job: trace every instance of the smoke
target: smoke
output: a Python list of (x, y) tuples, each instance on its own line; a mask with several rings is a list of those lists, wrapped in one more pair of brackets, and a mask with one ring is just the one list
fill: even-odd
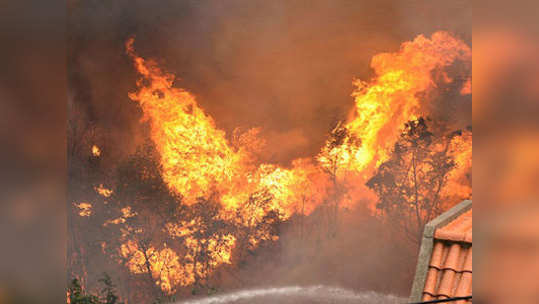
[[(458, 129), (463, 130), (472, 126), (472, 94), (465, 94), (461, 88), (466, 87), (466, 82), (471, 81), (472, 71), (472, 65), (471, 61), (465, 61), (457, 60), (449, 67), (441, 70), (435, 71), (433, 79), (436, 83), (420, 96), (426, 101), (422, 105), (422, 110), (436, 125), (443, 132), (450, 132)], [(451, 79), (451, 82), (447, 82), (446, 79)]]
[(65, 156), (65, 52), (64, 31), (65, 23), (63, 6), (57, 6), (51, 2), (45, 5), (39, 1), (5, 2), (0, 20), (0, 37), (4, 46), (0, 51), (3, 67), (0, 77), (0, 119), (1, 123), (0, 142), (3, 148), (0, 153), (1, 172), (0, 177), (0, 238), (2, 242), (2, 258), (0, 262), (0, 303), (58, 303), (65, 295), (62, 284), (64, 278), (65, 252)]
[(137, 49), (144, 58), (159, 58), (159, 65), (174, 73), (181, 79), (176, 85), (193, 92), (201, 106), (214, 118), (218, 126), (229, 134), (236, 128), (260, 127), (269, 138), (264, 161), (288, 164), (291, 160), (316, 154), (322, 145), (329, 130), (336, 120), (345, 118), (354, 105), (351, 95), (353, 78), (368, 80), (372, 75), (369, 65), (372, 55), (384, 51), (396, 51), (402, 41), (409, 40), (421, 33), (427, 35), (437, 30), (447, 30), (466, 40), (470, 37), (471, 15), (460, 11), (468, 11), (466, 2), (432, 3), (420, 1), (396, 4), (391, 1), (336, 1), (230, 1), (224, 2), (168, 1), (157, 4), (143, 1), (119, 1), (112, 3), (71, 1), (70, 6), (70, 58), (69, 63), (70, 87), (76, 108), (81, 108), (104, 134), (103, 141), (116, 143), (123, 148), (114, 150), (130, 153), (140, 141), (141, 127), (138, 123), (140, 112), (135, 104), (127, 99), (126, 92), (132, 91), (135, 75), (124, 53), (123, 44), (129, 36), (135, 35)]
[(280, 237), (277, 248), (259, 248), (245, 264), (237, 269), (237, 277), (232, 277), (222, 274), (222, 289), (233, 289), (251, 287), (300, 285), (305, 286), (322, 284), (364, 291), (375, 290), (379, 292), (407, 295), (412, 284), (415, 267), (416, 246), (408, 244), (402, 236), (391, 236), (385, 223), (370, 214), (366, 207), (366, 202), (362, 202), (361, 206), (352, 210), (344, 209), (339, 214), (340, 223), (337, 234), (333, 237), (327, 238), (322, 213), (316, 212), (307, 217), (296, 216), (281, 228)]

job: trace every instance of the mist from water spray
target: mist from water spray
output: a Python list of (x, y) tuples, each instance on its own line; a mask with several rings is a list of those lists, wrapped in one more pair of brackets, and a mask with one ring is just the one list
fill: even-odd
[(358, 304), (365, 303), (391, 304), (396, 303), (404, 303), (406, 299), (391, 295), (387, 295), (381, 294), (371, 291), (357, 293), (353, 291), (337, 287), (333, 287), (319, 285), (307, 287), (293, 286), (242, 290), (221, 295), (212, 296), (207, 298), (177, 302), (175, 304), (211, 304), (234, 303), (332, 303), (354, 303)]

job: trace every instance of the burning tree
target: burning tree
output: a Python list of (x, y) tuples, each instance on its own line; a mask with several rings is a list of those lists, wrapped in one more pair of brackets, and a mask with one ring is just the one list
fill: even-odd
[(237, 248), (238, 248), (237, 257), (240, 261), (245, 260), (247, 252), (252, 252), (258, 245), (262, 241), (269, 241), (277, 239), (278, 231), (276, 226), (281, 222), (279, 218), (278, 212), (272, 209), (270, 204), (274, 198), (272, 194), (266, 189), (250, 194), (248, 198), (244, 203), (242, 207), (236, 211), (235, 217), (236, 223), (236, 234), (238, 239)]
[(236, 239), (232, 233), (233, 229), (229, 222), (221, 218), (221, 206), (217, 193), (214, 193), (207, 198), (200, 197), (195, 204), (191, 206), (188, 217), (191, 225), (194, 228), (188, 232), (184, 233), (186, 250), (185, 262), (192, 264), (193, 280), (194, 289), (210, 287), (207, 280), (214, 267), (224, 263), (230, 263), (232, 249), (234, 246)]
[(332, 190), (326, 206), (328, 219), (328, 236), (335, 236), (338, 230), (338, 220), (339, 206), (345, 191), (341, 183), (342, 171), (350, 167), (350, 161), (356, 157), (360, 150), (361, 143), (360, 139), (353, 134), (339, 121), (330, 133), (325, 145), (318, 156), (320, 162), (323, 170), (329, 176), (332, 186)]
[[(271, 212), (273, 196), (267, 191), (257, 192), (250, 195), (248, 200), (234, 212), (227, 212), (221, 200), (221, 194), (213, 189), (208, 196), (199, 196), (194, 203), (185, 204), (181, 195), (170, 190), (162, 179), (159, 155), (151, 142), (147, 142), (125, 161), (119, 165), (115, 177), (114, 193), (109, 197), (109, 207), (106, 211), (108, 219), (103, 225), (108, 233), (106, 247), (109, 254), (118, 260), (142, 280), (138, 283), (151, 291), (151, 298), (160, 298), (177, 292), (182, 287), (191, 287), (193, 292), (211, 288), (209, 281), (210, 276), (220, 265), (230, 264), (235, 249), (239, 254), (234, 255), (239, 260), (243, 259), (241, 252), (246, 249), (254, 249), (260, 240), (274, 240), (275, 232), (275, 224), (281, 222), (278, 213)], [(242, 245), (236, 246), (238, 240)]]
[(377, 207), (387, 218), (388, 222), (392, 223), (397, 227), (404, 230), (405, 234), (417, 245), (420, 241), (424, 225), (440, 213), (445, 199), (442, 195), (442, 190), (446, 186), (449, 174), (456, 165), (449, 149), (452, 138), (460, 133), (453, 133), (448, 136), (437, 136), (430, 132), (425, 119), (420, 118), (406, 123), (403, 131), (399, 139), (395, 144), (389, 159), (383, 162), (366, 184), (370, 188), (375, 191), (379, 199)]
[(178, 265), (176, 252), (179, 246), (166, 232), (166, 223), (176, 221), (185, 215), (185, 208), (181, 203), (182, 197), (171, 193), (163, 182), (159, 168), (158, 157), (152, 144), (148, 141), (126, 160), (119, 165), (115, 175), (115, 193), (110, 197), (106, 217), (110, 218), (103, 224), (108, 234), (106, 248), (108, 253), (125, 264), (132, 273), (145, 275), (144, 285), (148, 285), (153, 297), (159, 297), (172, 289), (177, 276), (175, 269)]

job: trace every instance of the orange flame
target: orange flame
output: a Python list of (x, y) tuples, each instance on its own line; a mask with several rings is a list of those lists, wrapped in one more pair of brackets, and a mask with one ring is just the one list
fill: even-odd
[(99, 157), (101, 155), (101, 151), (99, 147), (95, 145), (93, 145), (91, 149), (92, 155), (96, 157)]
[(82, 202), (78, 203), (74, 203), (74, 204), (79, 210), (79, 216), (83, 217), (87, 217), (91, 215), (92, 213), (92, 206), (90, 203), (86, 202)]
[(291, 188), (306, 181), (306, 175), (302, 170), (286, 169), (270, 164), (263, 164), (257, 167), (252, 165), (249, 147), (261, 145), (261, 141), (256, 138), (257, 130), (253, 129), (239, 136), (239, 143), (248, 145), (235, 148), (228, 142), (223, 131), (216, 128), (213, 119), (204, 113), (190, 93), (184, 90), (172, 87), (174, 76), (161, 71), (155, 64), (136, 55), (133, 48), (134, 39), (129, 39), (126, 44), (127, 52), (133, 59), (137, 70), (148, 82), (138, 81), (138, 90), (128, 96), (139, 103), (144, 113), (144, 120), (149, 120), (151, 127), (151, 137), (160, 153), (163, 179), (171, 190), (182, 195), (186, 204), (193, 204), (198, 197), (205, 196), (216, 190), (222, 194), (226, 209), (233, 212), (244, 203), (251, 192), (266, 189), (273, 195), (273, 209), (277, 210), (286, 218), (294, 212), (290, 208), (297, 200)]
[[(448, 32), (435, 32), (430, 39), (420, 35), (410, 42), (403, 43), (398, 53), (382, 53), (373, 57), (371, 64), (376, 76), (370, 83), (359, 80), (354, 81), (357, 88), (352, 94), (355, 98), (355, 109), (351, 118), (345, 126), (354, 136), (361, 139), (361, 144), (355, 147), (348, 147), (346, 142), (328, 153), (342, 154), (342, 165), (347, 165), (349, 170), (369, 175), (374, 166), (387, 159), (387, 153), (405, 122), (427, 113), (422, 113), (420, 107), (421, 101), (417, 94), (434, 85), (432, 77), (433, 71), (451, 65), (457, 60), (471, 62), (471, 49), (463, 42), (453, 37)], [(324, 164), (326, 160), (323, 156), (318, 159)], [(446, 81), (452, 81), (444, 73)]]
[(455, 162), (455, 167), (449, 174), (447, 185), (443, 190), (443, 194), (448, 197), (452, 197), (456, 195), (462, 198), (471, 199), (472, 197), (471, 177), (472, 159), (472, 133), (469, 131), (464, 131), (461, 136), (452, 137), (449, 150)]
[(174, 76), (163, 72), (152, 63), (134, 54), (132, 38), (126, 44), (128, 54), (132, 57), (139, 73), (150, 81), (150, 86), (144, 86), (142, 80), (138, 82), (139, 91), (128, 95), (133, 100), (138, 101), (143, 110), (145, 120), (150, 120), (151, 128), (151, 138), (155, 143), (161, 156), (161, 164), (163, 168), (163, 177), (170, 189), (185, 196), (187, 203), (193, 203), (198, 196), (206, 196), (214, 186), (230, 183), (233, 177), (242, 173), (241, 166), (242, 155), (231, 148), (225, 137), (225, 133), (217, 129), (212, 118), (206, 115), (189, 92), (172, 87)]
[(113, 194), (113, 190), (108, 189), (103, 186), (103, 184), (101, 184), (97, 187), (94, 187), (95, 191), (100, 195), (107, 198), (111, 196)]

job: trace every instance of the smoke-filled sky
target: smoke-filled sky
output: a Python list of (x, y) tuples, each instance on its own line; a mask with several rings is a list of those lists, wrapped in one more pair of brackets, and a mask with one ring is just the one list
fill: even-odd
[(471, 3), (467, 1), (320, 1), (140, 1), (86, 1), (74, 0), (69, 2), (69, 57), (68, 61), (71, 113), (80, 113), (82, 119), (96, 124), (100, 133), (99, 144), (111, 147), (109, 156), (118, 156), (132, 151), (141, 139), (140, 111), (135, 103), (128, 99), (127, 93), (135, 90), (136, 74), (125, 52), (124, 43), (130, 37), (135, 37), (135, 48), (142, 57), (156, 59), (160, 66), (180, 78), (175, 84), (193, 93), (202, 107), (215, 119), (217, 126), (231, 134), (234, 128), (262, 127), (262, 135), (268, 142), (266, 160), (285, 164), (294, 158), (316, 155), (325, 140), (328, 130), (337, 120), (346, 118), (353, 105), (351, 96), (353, 78), (368, 80), (373, 75), (369, 65), (371, 57), (377, 53), (398, 50), (400, 44), (420, 34), (429, 35), (436, 30), (448, 30), (471, 45)]

